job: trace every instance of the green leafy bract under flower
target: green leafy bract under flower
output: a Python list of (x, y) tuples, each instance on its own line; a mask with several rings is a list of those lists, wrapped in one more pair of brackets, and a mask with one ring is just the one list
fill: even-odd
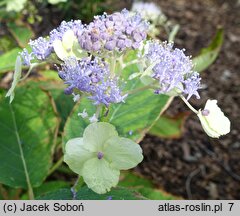
[(95, 192), (101, 194), (108, 192), (113, 187), (117, 185), (119, 180), (120, 170), (126, 170), (134, 167), (143, 160), (143, 156), (141, 147), (133, 141), (127, 138), (119, 137), (117, 132), (114, 126), (105, 122), (96, 122), (88, 125), (83, 134), (83, 137), (69, 140), (66, 144), (64, 160), (74, 172), (82, 176), (87, 185)]

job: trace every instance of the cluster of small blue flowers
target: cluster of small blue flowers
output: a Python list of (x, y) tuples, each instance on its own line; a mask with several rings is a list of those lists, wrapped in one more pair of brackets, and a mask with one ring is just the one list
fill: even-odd
[(55, 29), (53, 29), (50, 33), (50, 42), (53, 43), (53, 41), (58, 39), (62, 40), (63, 34), (69, 30), (72, 30), (74, 33), (76, 37), (80, 37), (84, 28), (83, 24), (82, 24), (81, 20), (72, 20), (68, 22), (64, 21), (62, 21), (59, 27)]
[(44, 60), (52, 53), (53, 49), (53, 48), (50, 41), (48, 39), (41, 37), (39, 37), (39, 38), (35, 40), (31, 40), (29, 43), (30, 47), (31, 45), (33, 55), (39, 60)]
[(30, 61), (35, 58), (38, 60), (44, 60), (49, 57), (53, 50), (53, 42), (56, 40), (61, 40), (63, 36), (68, 30), (72, 30), (74, 34), (78, 40), (81, 48), (89, 52), (101, 51), (102, 50), (109, 51), (116, 50), (121, 51), (127, 48), (133, 49), (137, 49), (140, 45), (142, 41), (146, 39), (148, 27), (148, 23), (142, 19), (139, 14), (132, 14), (125, 9), (120, 12), (117, 12), (110, 15), (105, 14), (101, 16), (96, 16), (93, 22), (88, 25), (83, 25), (80, 20), (70, 21), (69, 22), (63, 21), (59, 27), (51, 31), (48, 38), (39, 37), (38, 39), (30, 41), (29, 45), (32, 49), (32, 53), (29, 54), (26, 50), (20, 53), (22, 57), (24, 65), (30, 65)]
[(78, 37), (80, 45), (84, 49), (88, 51), (99, 51), (106, 50), (110, 51), (115, 50), (121, 51), (128, 48), (137, 49), (140, 45), (142, 41), (146, 39), (148, 27), (148, 23), (142, 19), (139, 14), (132, 14), (125, 9), (120, 12), (117, 12), (110, 15), (105, 14), (101, 16), (96, 16), (93, 22), (92, 22), (86, 27), (81, 36)]
[(123, 102), (126, 95), (122, 96), (120, 88), (118, 86), (118, 80), (115, 78), (111, 78), (109, 69), (105, 62), (97, 58), (90, 60), (90, 58), (86, 58), (81, 61), (78, 61), (74, 58), (68, 58), (59, 70), (59, 75), (61, 79), (63, 79), (68, 86), (65, 90), (65, 94), (72, 94), (74, 90), (78, 90), (85, 93), (89, 94), (89, 99), (93, 100), (95, 105), (102, 104), (109, 107), (109, 104)]
[(23, 65), (29, 66), (31, 63), (31, 62), (34, 58), (32, 51), (30, 54), (26, 48), (24, 48), (22, 52), (20, 53), (21, 57), (22, 55)]
[[(140, 15), (135, 13), (131, 13), (125, 9), (120, 12), (117, 12), (110, 15), (105, 14), (101, 16), (96, 16), (93, 21), (88, 25), (83, 25), (81, 21), (77, 20), (68, 22), (63, 21), (59, 27), (51, 31), (48, 38), (39, 37), (37, 40), (30, 41), (30, 45), (33, 51), (29, 54), (25, 48), (21, 54), (24, 65), (30, 65), (32, 60), (36, 59), (41, 61), (47, 59), (55, 50), (56, 42), (60, 40), (60, 44), (67, 44), (67, 39), (68, 31), (72, 31), (76, 39), (70, 39), (79, 43), (79, 49), (85, 50), (93, 60), (87, 57), (78, 57), (73, 54), (76, 57), (65, 56), (64, 63), (59, 71), (59, 75), (65, 82), (68, 86), (65, 90), (65, 94), (72, 94), (76, 90), (87, 93), (90, 99), (94, 101), (94, 104), (103, 104), (107, 106), (111, 103), (118, 103), (123, 101), (126, 95), (122, 96), (119, 86), (119, 78), (110, 74), (108, 64), (97, 57), (102, 57), (101, 53), (116, 51), (121, 52), (127, 49), (138, 49), (147, 36), (148, 23), (142, 19)], [(160, 87), (154, 92), (158, 94), (171, 92), (169, 91), (178, 89), (183, 93), (188, 95), (188, 99), (193, 95), (199, 98), (198, 90), (200, 86), (200, 81), (199, 74), (193, 71), (193, 66), (190, 58), (184, 54), (184, 50), (177, 49), (173, 49), (173, 44), (169, 43), (149, 42), (146, 47), (148, 47), (145, 57), (147, 61), (150, 65), (154, 64), (152, 78), (159, 81)], [(63, 47), (70, 50), (73, 45), (69, 42), (69, 48)]]
[(53, 51), (53, 44), (54, 40), (60, 39), (61, 40), (64, 33), (69, 30), (72, 30), (76, 36), (77, 36), (81, 35), (83, 28), (83, 26), (80, 20), (77, 20), (73, 21), (68, 21), (70, 22), (63, 21), (58, 28), (55, 29), (50, 32), (50, 36), (46, 38), (40, 37), (36, 39), (29, 42), (30, 48), (31, 46), (32, 52), (28, 53), (27, 49), (24, 49), (20, 54), (22, 58), (23, 62), (23, 65), (27, 65), (28, 67), (31, 63), (31, 59), (32, 61), (35, 57), (38, 60), (44, 60), (48, 58)]
[(182, 92), (188, 95), (188, 100), (193, 94), (199, 99), (199, 95), (197, 91), (200, 87), (200, 78), (198, 73), (193, 71), (193, 65), (190, 57), (185, 55), (184, 50), (176, 49), (178, 48), (173, 49), (173, 43), (165, 43), (161, 44), (157, 42), (149, 42), (147, 52), (145, 56), (147, 60), (150, 64), (154, 64), (152, 76), (154, 79), (159, 80), (160, 88), (155, 91), (155, 93), (159, 94), (163, 93), (167, 93), (174, 89)]

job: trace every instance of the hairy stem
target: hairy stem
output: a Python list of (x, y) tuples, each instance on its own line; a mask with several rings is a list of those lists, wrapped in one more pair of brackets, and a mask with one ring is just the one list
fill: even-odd
[(111, 76), (114, 76), (115, 72), (116, 65), (116, 61), (115, 52), (111, 58), (110, 67)]
[(75, 200), (77, 195), (77, 191), (76, 188), (78, 185), (80, 178), (79, 174), (73, 186), (72, 188), (71, 186), (71, 191), (73, 196), (73, 200)]
[(27, 72), (24, 77), (20, 79), (20, 81), (24, 81), (29, 75), (31, 73), (32, 69), (38, 66), (44, 65), (48, 63), (47, 62), (43, 62), (41, 63), (35, 63), (31, 64)]
[(190, 109), (191, 110), (196, 114), (198, 114), (198, 111), (194, 108), (193, 108), (189, 102), (181, 95), (180, 96), (180, 97), (184, 102)]

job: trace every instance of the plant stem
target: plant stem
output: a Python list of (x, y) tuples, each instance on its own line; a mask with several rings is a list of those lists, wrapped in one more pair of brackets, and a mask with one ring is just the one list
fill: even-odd
[(72, 188), (71, 186), (71, 191), (73, 195), (73, 199), (75, 200), (76, 198), (77, 192), (76, 188), (80, 179), (80, 178), (79, 174), (73, 186)]
[(189, 102), (188, 102), (181, 94), (180, 97), (189, 108), (196, 114), (198, 114), (198, 111), (194, 108), (193, 108)]
[(115, 52), (111, 58), (110, 67), (110, 68), (111, 75), (113, 76), (115, 72), (116, 65), (116, 61)]
[(22, 81), (23, 81), (28, 77), (31, 72), (33, 68), (47, 64), (47, 62), (42, 62), (40, 63), (35, 63), (31, 64), (27, 72), (24, 77), (19, 80)]
[(60, 167), (63, 161), (63, 155), (51, 168), (48, 173), (48, 176), (52, 174), (54, 171)]
[(22, 81), (23, 81), (28, 77), (32, 70), (35, 66), (36, 65), (31, 65), (24, 77), (19, 80)]
[(100, 117), (100, 113), (102, 108), (102, 105), (98, 105), (96, 111), (95, 115), (97, 119)]

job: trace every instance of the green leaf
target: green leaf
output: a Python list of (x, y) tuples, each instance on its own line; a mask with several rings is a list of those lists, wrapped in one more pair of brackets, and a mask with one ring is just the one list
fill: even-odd
[(56, 113), (57, 111), (59, 118), (60, 116), (60, 124), (59, 131), (62, 132), (66, 121), (72, 110), (75, 104), (72, 97), (68, 95), (64, 94), (64, 88), (65, 86), (60, 78), (55, 76), (55, 75), (59, 76), (58, 75), (56, 71), (51, 71), (47, 70), (49, 71), (41, 71), (41, 78), (36, 80), (38, 83), (40, 88), (47, 92), (51, 97), (54, 101), (54, 103), (56, 107)]
[(57, 81), (61, 81), (62, 83), (62, 81), (59, 77), (58, 72), (53, 70), (43, 70), (45, 71), (40, 71), (39, 74), (44, 78), (42, 79)]
[[(82, 187), (77, 193), (76, 199), (79, 200), (106, 200), (110, 199), (115, 200), (141, 200), (145, 199), (145, 198), (135, 191), (127, 188), (119, 187), (113, 189), (109, 192), (105, 194), (97, 194), (93, 192), (93, 191), (86, 187)], [(72, 195), (71, 190), (66, 188), (67, 189), (62, 189), (48, 193), (43, 196), (37, 197), (37, 199), (42, 200), (69, 200), (74, 199)]]
[(51, 89), (49, 91), (51, 95), (52, 96), (55, 103), (58, 114), (59, 115), (61, 120), (59, 130), (62, 131), (63, 131), (63, 129), (68, 117), (70, 114), (75, 104), (71, 96), (64, 94), (63, 89)]
[(73, 198), (70, 188), (69, 189), (67, 188), (62, 188), (64, 189), (55, 190), (57, 191), (52, 191), (40, 196), (36, 197), (36, 200), (69, 200), (73, 199)]
[(10, 104), (13, 100), (15, 95), (14, 91), (21, 77), (22, 69), (22, 65), (21, 58), (19, 55), (16, 60), (15, 67), (14, 75), (13, 80), (11, 86), (11, 87), (8, 91), (6, 95), (6, 97), (10, 97)]
[(167, 193), (160, 189), (155, 188), (155, 187), (151, 181), (147, 179), (132, 172), (123, 172), (121, 176), (121, 180), (122, 179), (119, 184), (119, 186), (127, 187), (138, 192), (148, 199), (153, 200), (170, 200), (179, 199), (179, 198)]
[(16, 23), (10, 22), (7, 24), (8, 28), (8, 29), (16, 40), (18, 42), (19, 46), (23, 48), (27, 46), (30, 39), (34, 37), (34, 35), (33, 31), (29, 28), (25, 26), (21, 26), (14, 24)]
[(19, 48), (15, 48), (1, 55), (0, 56), (0, 73), (3, 73), (14, 69), (16, 59), (19, 54), (22, 50)]
[(0, 43), (0, 53), (4, 52), (8, 52), (7, 51), (12, 49), (16, 47), (16, 44), (13, 38), (8, 35), (3, 35), (5, 36), (1, 36)]
[(39, 196), (43, 195), (51, 191), (55, 191), (60, 189), (65, 188), (70, 186), (70, 183), (66, 181), (61, 181), (57, 180), (59, 181), (49, 181), (36, 188), (34, 188), (34, 193), (36, 197)]
[(0, 123), (1, 127), (0, 134), (0, 157), (2, 161), (0, 165), (0, 182), (9, 186), (17, 188), (29, 188), (39, 186), (47, 176), (51, 163), (52, 157), (51, 157), (55, 142), (55, 136), (57, 124), (57, 118), (51, 105), (50, 104), (50, 100), (47, 94), (41, 90), (34, 81), (16, 89), (16, 97), (13, 103), (9, 104), (8, 100), (1, 97), (0, 100), (0, 117), (1, 121)]
[(206, 48), (203, 48), (198, 56), (197, 56), (193, 58), (194, 70), (198, 72), (201, 72), (209, 67), (216, 59), (219, 53), (223, 43), (223, 29), (219, 29), (216, 34), (210, 45)]
[[(125, 103), (111, 105), (107, 119), (103, 119), (114, 125), (117, 129), (119, 136), (127, 137), (139, 143), (152, 125), (159, 117), (161, 113), (167, 106), (169, 101), (169, 97), (165, 95), (155, 95), (151, 90), (147, 90), (140, 93), (129, 95), (125, 102)], [(79, 137), (83, 137), (83, 132), (89, 123), (89, 121), (78, 116), (78, 113), (82, 112), (85, 108), (88, 113), (90, 117), (92, 115), (96, 112), (96, 107), (87, 99), (85, 98), (81, 100), (80, 104), (77, 104), (68, 119), (65, 125), (63, 138), (63, 142), (65, 143), (72, 138)]]
[(136, 93), (128, 96), (125, 103), (119, 104), (114, 104), (109, 112), (109, 119), (110, 123), (116, 126), (117, 130), (121, 136), (129, 138), (139, 143), (151, 127), (160, 116), (161, 113), (167, 108), (170, 97), (165, 95), (155, 95), (151, 90), (147, 90), (142, 92)]
[(183, 125), (186, 119), (189, 115), (188, 111), (183, 113), (179, 113), (178, 115), (172, 117), (167, 115), (162, 115), (150, 130), (149, 133), (149, 134), (163, 138), (169, 138), (171, 139), (176, 138), (180, 138), (182, 134), (183, 129)]

